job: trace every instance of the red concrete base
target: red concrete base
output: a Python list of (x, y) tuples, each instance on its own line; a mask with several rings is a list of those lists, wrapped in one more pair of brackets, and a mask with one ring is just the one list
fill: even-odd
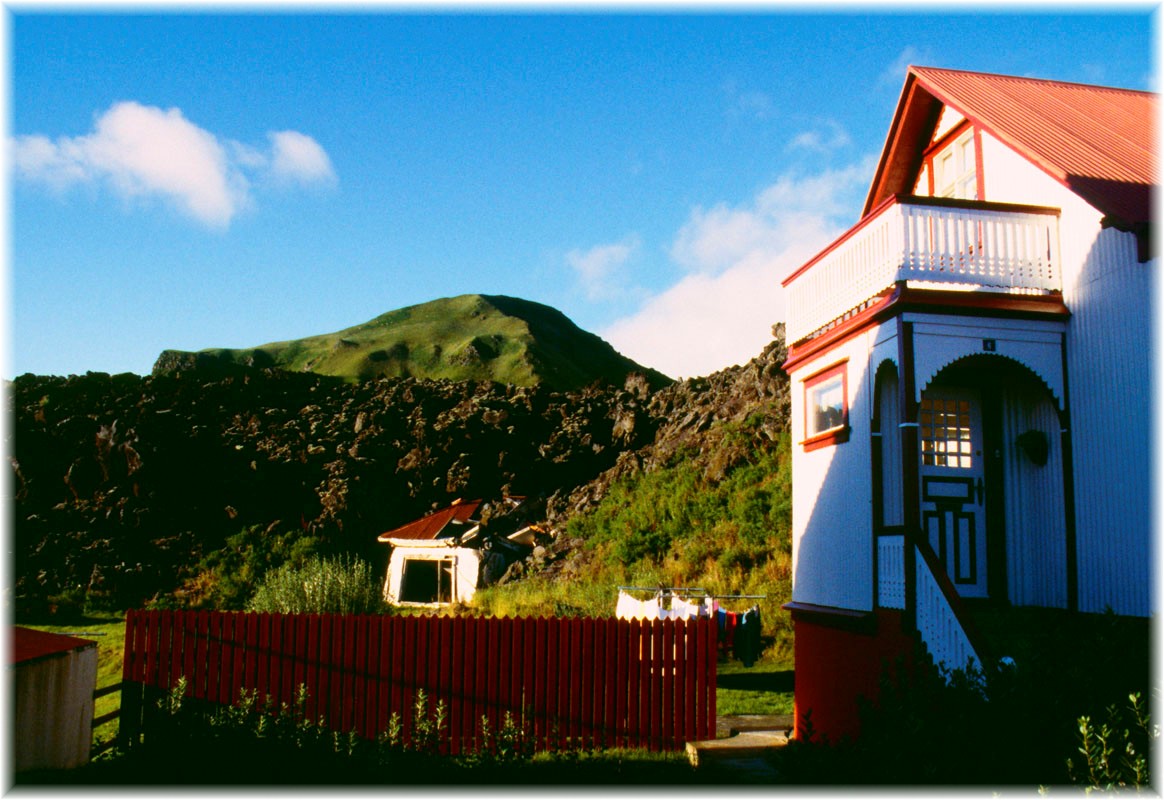
[(808, 612), (792, 609), (795, 633), (795, 709), (794, 738), (836, 742), (846, 737), (855, 738), (859, 732), (858, 696), (863, 696), (872, 701), (877, 701), (880, 679), (885, 669), (893, 675), (899, 659), (910, 670), (914, 651), (913, 638), (902, 629), (902, 612), (883, 610), (860, 616), (849, 613), (834, 616), (821, 609)]

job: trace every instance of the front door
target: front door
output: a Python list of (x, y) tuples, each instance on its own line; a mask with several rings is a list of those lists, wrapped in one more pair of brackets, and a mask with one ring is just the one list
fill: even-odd
[(931, 547), (962, 597), (986, 597), (988, 593), (987, 580), (987, 556), (982, 419), (980, 397), (976, 390), (942, 387), (925, 392), (919, 410), (920, 470), (923, 531), (927, 534)]

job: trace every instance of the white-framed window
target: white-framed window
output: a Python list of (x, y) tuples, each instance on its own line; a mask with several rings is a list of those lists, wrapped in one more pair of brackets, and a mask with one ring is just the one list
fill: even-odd
[(934, 196), (978, 200), (977, 181), (977, 167), (974, 132), (972, 127), (960, 135), (951, 143), (936, 154), (933, 159), (934, 189)]

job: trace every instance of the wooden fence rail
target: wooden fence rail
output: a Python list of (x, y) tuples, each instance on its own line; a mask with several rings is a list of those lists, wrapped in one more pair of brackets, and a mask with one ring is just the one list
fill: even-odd
[(500, 731), (506, 711), (526, 726), (538, 750), (576, 746), (680, 749), (686, 741), (715, 737), (716, 620), (659, 621), (577, 618), (482, 618), (310, 615), (131, 610), (127, 614), (121, 719), (122, 746), (133, 746), (148, 729), (155, 699), (185, 677), (187, 697), (222, 704), (236, 704), (244, 690), (279, 704), (293, 704), (298, 686), (307, 687), (306, 718), (323, 721), (328, 728), (372, 739), (387, 728), (392, 713), (399, 714), (406, 743), (410, 739), (417, 691), (424, 690), (431, 709), (442, 700), (448, 713), (443, 753), (473, 752), (481, 746), (481, 718), (486, 717), (490, 731)]

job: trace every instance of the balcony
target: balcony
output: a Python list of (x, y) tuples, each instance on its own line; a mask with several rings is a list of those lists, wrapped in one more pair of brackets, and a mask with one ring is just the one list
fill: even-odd
[(790, 345), (829, 329), (903, 281), (910, 286), (965, 291), (1039, 295), (1061, 291), (1058, 222), (1058, 209), (927, 197), (894, 196), (784, 281), (787, 313), (786, 340)]

